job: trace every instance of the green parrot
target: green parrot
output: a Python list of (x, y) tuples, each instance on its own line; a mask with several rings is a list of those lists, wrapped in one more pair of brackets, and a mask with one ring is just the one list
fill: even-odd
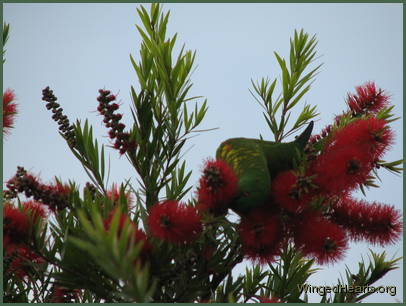
[(287, 143), (279, 143), (257, 139), (243, 138), (234, 138), (224, 141), (219, 147), (216, 152), (216, 158), (224, 160), (233, 170), (238, 178), (238, 192), (232, 203), (230, 208), (239, 214), (245, 214), (269, 201), (271, 189), (271, 179), (275, 177), (279, 172), (285, 171), (293, 168), (299, 152), (302, 152), (312, 132), (313, 126), (313, 121), (311, 121), (306, 129), (294, 141)]

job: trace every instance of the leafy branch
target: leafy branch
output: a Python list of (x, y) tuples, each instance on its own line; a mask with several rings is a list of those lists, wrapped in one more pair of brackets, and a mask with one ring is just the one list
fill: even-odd
[(106, 192), (104, 181), (106, 172), (104, 147), (105, 146), (101, 145), (101, 149), (99, 154), (99, 147), (97, 139), (93, 140), (93, 134), (92, 127), (88, 124), (88, 120), (86, 120), (83, 129), (79, 120), (78, 119), (74, 127), (75, 141), (75, 145), (69, 147), (74, 155), (81, 163), (87, 174), (94, 184), (104, 193)]
[(401, 257), (387, 260), (385, 251), (380, 254), (374, 252), (370, 249), (371, 256), (369, 257), (370, 261), (367, 267), (363, 258), (359, 265), (359, 271), (355, 274), (352, 273), (347, 266), (346, 271), (346, 281), (338, 279), (338, 287), (351, 287), (355, 290), (340, 290), (333, 295), (327, 297), (326, 293), (321, 300), (322, 303), (356, 303), (361, 301), (370, 295), (374, 293), (374, 291), (369, 291), (365, 292), (357, 290), (357, 288), (364, 288), (373, 284), (384, 276), (390, 271), (398, 268), (397, 264), (401, 259)]
[[(137, 9), (144, 28), (137, 26), (138, 31), (142, 38), (140, 53), (140, 60), (138, 64), (131, 54), (130, 56), (131, 62), (137, 74), (141, 90), (137, 93), (134, 87), (131, 87), (133, 106), (132, 112), (134, 123), (130, 136), (137, 142), (137, 150), (128, 154), (130, 160), (140, 177), (139, 183), (146, 197), (145, 201), (147, 208), (158, 201), (161, 190), (166, 186), (166, 198), (182, 198), (191, 187), (186, 188), (191, 172), (185, 172), (184, 162), (178, 169), (181, 158), (181, 153), (190, 133), (195, 132), (202, 121), (207, 111), (206, 101), (200, 106), (196, 103), (192, 112), (188, 107), (190, 101), (195, 100), (201, 97), (187, 97), (192, 85), (190, 78), (195, 58), (195, 53), (182, 47), (179, 53), (175, 56), (174, 51), (177, 35), (167, 38), (167, 24), (170, 12), (162, 13), (160, 4), (152, 4), (149, 14), (144, 7)], [(174, 173), (177, 173), (178, 184), (167, 185)]]
[(108, 275), (114, 279), (119, 286), (118, 290), (122, 301), (128, 301), (147, 302), (154, 289), (152, 284), (150, 287), (148, 267), (139, 263), (133, 264), (139, 256), (141, 247), (141, 243), (134, 244), (134, 229), (128, 222), (119, 230), (120, 211), (116, 212), (111, 222), (109, 230), (106, 232), (101, 216), (95, 209), (91, 216), (91, 222), (83, 212), (79, 212), (79, 220), (87, 236), (87, 239), (80, 239), (73, 236), (69, 238), (75, 245), (90, 255), (100, 267), (102, 267)]
[(3, 64), (5, 63), (6, 59), (5, 60), (5, 55), (6, 51), (5, 46), (8, 40), (9, 36), (10, 24), (4, 23), (3, 24), (3, 30), (2, 41), (3, 49), (2, 53), (3, 59)]
[[(276, 77), (271, 83), (269, 78), (262, 78), (260, 82), (251, 81), (253, 88), (250, 92), (264, 110), (263, 114), (266, 121), (274, 136), (275, 142), (280, 142), (285, 138), (293, 134), (312, 119), (318, 115), (316, 111), (316, 106), (305, 105), (291, 128), (286, 131), (291, 114), (292, 109), (296, 106), (301, 99), (310, 89), (313, 80), (322, 64), (317, 66), (310, 71), (303, 75), (308, 66), (315, 60), (317, 42), (315, 36), (311, 37), (302, 30), (299, 33), (295, 30), (294, 38), (290, 40), (290, 48), (289, 65), (278, 53), (274, 52), (282, 72), (281, 80), (282, 84), (282, 92), (274, 99), (274, 93), (277, 82)], [(276, 118), (280, 113), (280, 119)]]
[(305, 283), (307, 279), (319, 269), (313, 268), (314, 260), (306, 260), (293, 246), (289, 245), (284, 248), (284, 249), (279, 259), (275, 265), (269, 265), (270, 269), (272, 273), (269, 276), (266, 287), (267, 288), (263, 294), (264, 296), (268, 296), (271, 294), (283, 301), (292, 302), (306, 302), (300, 298), (302, 293), (299, 289), (301, 285)]

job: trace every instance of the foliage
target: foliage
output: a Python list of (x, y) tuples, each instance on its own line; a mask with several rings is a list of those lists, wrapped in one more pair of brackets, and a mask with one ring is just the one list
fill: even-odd
[(6, 23), (3, 23), (3, 34), (2, 38), (3, 52), (2, 50), (3, 58), (3, 64), (4, 64), (6, 60), (5, 59), (5, 54), (6, 50), (5, 47), (7, 40), (8, 42), (9, 35), (10, 25)]

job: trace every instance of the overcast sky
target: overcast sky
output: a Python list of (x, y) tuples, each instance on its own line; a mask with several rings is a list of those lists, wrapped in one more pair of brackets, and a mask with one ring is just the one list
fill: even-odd
[[(197, 52), (196, 62), (197, 68), (191, 77), (194, 84), (191, 94), (207, 97), (209, 109), (202, 128), (220, 128), (191, 139), (186, 159), (193, 172), (190, 183), (196, 185), (203, 160), (214, 156), (217, 146), (228, 137), (257, 137), (261, 134), (271, 141), (271, 134), (258, 106), (249, 93), (251, 78), (255, 80), (264, 76), (275, 77), (280, 74), (272, 51), (284, 56), (288, 55), (290, 37), (295, 29), (303, 29), (309, 33), (317, 35), (319, 59), (324, 64), (310, 92), (304, 97), (303, 102), (317, 106), (320, 115), (315, 125), (316, 133), (330, 123), (334, 117), (345, 109), (345, 95), (359, 85), (371, 80), (389, 93), (397, 115), (403, 115), (403, 31), (402, 4), (165, 4), (164, 9), (170, 9), (169, 34), (178, 33), (178, 43)], [(15, 89), (19, 106), (16, 127), (4, 141), (3, 175), (5, 180), (13, 176), (18, 164), (41, 176), (44, 181), (50, 181), (55, 175), (64, 180), (72, 179), (83, 185), (88, 180), (78, 161), (69, 152), (41, 98), (41, 89), (50, 85), (70, 120), (89, 118), (100, 141), (108, 145), (107, 132), (96, 112), (98, 89), (105, 88), (119, 94), (125, 112), (124, 121), (130, 124), (130, 86), (138, 83), (129, 59), (130, 53), (138, 59), (140, 39), (133, 24), (140, 24), (135, 4), (3, 4), (5, 21), (11, 24), (10, 38), (7, 44), (6, 62), (4, 66), (3, 88)], [(326, 266), (308, 282), (313, 285), (334, 285), (347, 264), (356, 273), (359, 259), (367, 257), (369, 244), (353, 243), (344, 260), (335, 265)], [(391, 204), (402, 210), (403, 199), (403, 178), (381, 171), (380, 175), (383, 181), (380, 189), (369, 191), (367, 199)], [(397, 285), (397, 295), (393, 297), (387, 294), (373, 294), (367, 302), (398, 302), (403, 300), (403, 285), (402, 268), (391, 272), (378, 285)], [(109, 150), (112, 164), (110, 182), (121, 182), (128, 178), (135, 178), (134, 172), (125, 158), (119, 158), (117, 151)], [(385, 158), (390, 161), (403, 158), (403, 119), (391, 124), (396, 134), (396, 143)], [(402, 241), (385, 249), (390, 256), (403, 256)], [(371, 246), (373, 251), (382, 251), (382, 248)], [(311, 295), (311, 301), (318, 301), (319, 297)]]

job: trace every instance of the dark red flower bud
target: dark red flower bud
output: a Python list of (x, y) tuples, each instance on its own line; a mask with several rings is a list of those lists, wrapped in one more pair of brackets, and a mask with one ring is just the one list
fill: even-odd
[(121, 123), (117, 124), (117, 130), (119, 131), (123, 131), (125, 127), (125, 124)]

